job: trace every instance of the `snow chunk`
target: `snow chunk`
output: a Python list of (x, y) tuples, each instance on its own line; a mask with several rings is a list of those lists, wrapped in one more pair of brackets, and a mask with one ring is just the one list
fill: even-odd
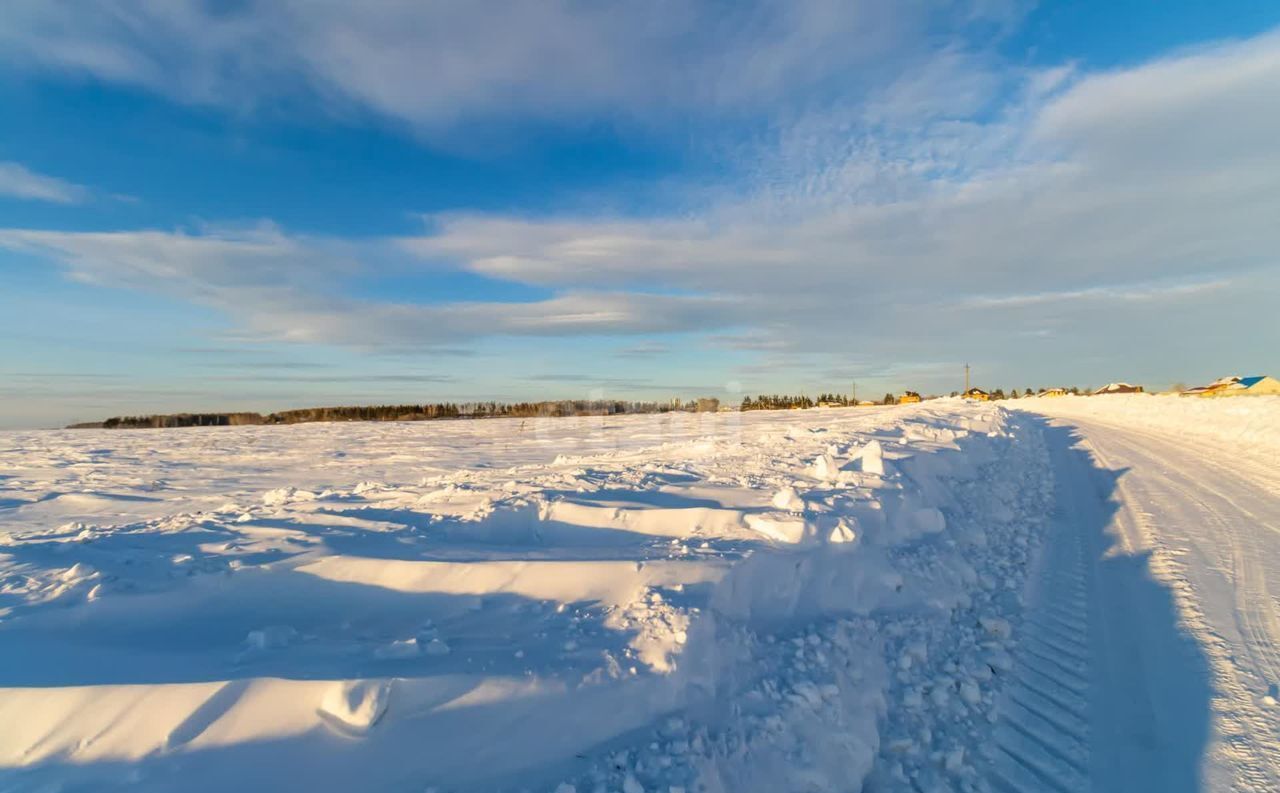
[(883, 457), (883, 448), (879, 441), (874, 439), (866, 444), (861, 453), (860, 458), (862, 471), (870, 474), (883, 475), (885, 472)]
[(271, 489), (262, 495), (262, 503), (267, 506), (278, 506), (286, 503), (292, 498), (296, 488), (290, 487)]
[(997, 650), (988, 654), (985, 659), (987, 664), (992, 670), (1000, 672), (1008, 672), (1012, 670), (1013, 666), (1013, 659), (1008, 653)]
[(78, 581), (96, 576), (98, 571), (90, 565), (82, 562), (78, 562), (71, 567), (66, 569), (61, 575), (62, 581), (71, 582)]
[(804, 502), (793, 487), (789, 486), (782, 488), (776, 492), (772, 499), (772, 503), (777, 509), (793, 512), (800, 512), (804, 510)]
[(846, 519), (840, 519), (832, 529), (828, 537), (828, 542), (834, 544), (850, 543), (856, 540), (857, 535)]
[(325, 692), (319, 707), (319, 714), (342, 728), (358, 733), (366, 732), (374, 726), (386, 711), (390, 692), (390, 680), (351, 680), (337, 682)]
[(270, 490), (263, 494), (262, 499), (263, 504), (267, 506), (279, 506), (291, 502), (300, 502), (313, 501), (317, 499), (317, 494), (311, 491), (298, 489), (292, 486)]
[(824, 481), (833, 479), (837, 477), (839, 473), (839, 466), (831, 455), (825, 453), (815, 458), (811, 467), (811, 472), (814, 477)]
[(988, 634), (1002, 640), (1008, 640), (1012, 634), (1012, 629), (1009, 623), (1003, 619), (987, 616), (979, 617), (979, 624)]
[(915, 510), (913, 517), (913, 521), (917, 529), (924, 533), (937, 533), (943, 531), (946, 526), (945, 516), (937, 508), (931, 507)]
[(788, 513), (766, 513), (764, 514), (749, 514), (745, 516), (746, 524), (753, 530), (771, 539), (785, 543), (800, 543), (807, 534), (807, 525), (805, 521)]

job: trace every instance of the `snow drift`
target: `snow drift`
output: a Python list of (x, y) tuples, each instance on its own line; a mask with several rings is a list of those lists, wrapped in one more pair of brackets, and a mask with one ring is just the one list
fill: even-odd
[(1108, 394), (1088, 397), (1076, 396), (1019, 400), (1011, 405), (1052, 416), (1087, 419), (1183, 438), (1194, 437), (1207, 442), (1233, 447), (1239, 454), (1275, 459), (1280, 456), (1280, 396), (1253, 396), (1218, 398), (1181, 397), (1176, 395), (1124, 394)]
[(901, 408), (404, 425), (327, 425), (154, 431), (7, 433), (0, 456), (0, 569), (0, 785), (62, 789), (587, 790), (826, 791), (912, 779), (920, 785), (973, 783), (978, 770), (960, 747), (992, 715), (1022, 581), (1038, 544), (1050, 481), (1037, 427), (999, 407), (947, 401)]

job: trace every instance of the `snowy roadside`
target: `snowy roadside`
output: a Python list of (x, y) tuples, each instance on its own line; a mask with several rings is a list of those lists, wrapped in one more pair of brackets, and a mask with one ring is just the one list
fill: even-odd
[(1086, 419), (1129, 429), (1149, 432), (1172, 439), (1195, 438), (1237, 455), (1273, 463), (1280, 455), (1280, 397), (1268, 396), (1220, 398), (1198, 398), (1173, 395), (1114, 394), (1094, 397), (1076, 396), (1025, 399), (1010, 402), (1008, 406), (1056, 417)]
[[(1049, 415), (1045, 431), (1059, 493), (1058, 536), (1071, 537), (1080, 550), (1049, 549), (1045, 565), (1057, 572), (1058, 584), (1048, 586), (1058, 607), (1028, 618), (1045, 632), (1037, 647), (1050, 653), (1027, 661), (1032, 684), (1043, 689), (1031, 708), (1054, 719), (1057, 725), (1011, 744), (1036, 771), (1049, 770), (1058, 782), (1080, 780), (1096, 789), (1272, 791), (1280, 788), (1280, 732), (1276, 716), (1280, 685), (1280, 503), (1280, 399), (1265, 397), (1209, 399), (1117, 396), (1020, 400), (1016, 406)], [(1039, 715), (1024, 710), (1022, 724), (1033, 723)]]
[[(1023, 588), (1048, 510), (1051, 477), (1038, 427), (999, 407), (947, 401), (898, 409), (776, 412), (710, 417), (679, 428), (648, 416), (534, 428), (507, 420), (437, 428), (364, 425), (205, 431), (191, 434), (107, 433), (5, 435), (0, 497), (0, 663), (0, 783), (16, 788), (251, 789), (694, 791), (873, 790), (980, 787), (982, 759), (975, 750), (989, 732)], [(172, 439), (184, 452), (150, 448)]]

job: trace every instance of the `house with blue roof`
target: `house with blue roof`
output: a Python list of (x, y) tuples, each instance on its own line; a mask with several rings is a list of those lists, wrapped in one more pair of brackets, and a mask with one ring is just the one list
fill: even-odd
[(1220, 397), (1229, 396), (1280, 395), (1280, 381), (1270, 376), (1230, 376), (1216, 380), (1208, 385), (1192, 388), (1181, 393), (1185, 396)]

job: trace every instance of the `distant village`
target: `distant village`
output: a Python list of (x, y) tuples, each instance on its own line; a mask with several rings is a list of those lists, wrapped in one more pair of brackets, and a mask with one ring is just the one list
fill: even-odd
[[(990, 391), (975, 387), (943, 394), (923, 396), (915, 391), (907, 390), (900, 394), (886, 393), (881, 400), (859, 400), (855, 397), (832, 393), (822, 394), (815, 400), (807, 396), (775, 395), (747, 396), (740, 405), (741, 410), (763, 410), (896, 405), (917, 403), (949, 396), (981, 401), (1033, 398), (1054, 398), (1070, 396), (1098, 396), (1148, 393), (1143, 386), (1122, 382), (1114, 382), (1093, 390), (1076, 387), (1042, 387), (1036, 390), (1025, 388), (1020, 392), (1015, 387), (1007, 392), (998, 388)], [(1269, 376), (1225, 376), (1205, 385), (1190, 387), (1177, 386), (1161, 393), (1189, 397), (1207, 398), (1270, 395), (1280, 395), (1280, 380)]]

